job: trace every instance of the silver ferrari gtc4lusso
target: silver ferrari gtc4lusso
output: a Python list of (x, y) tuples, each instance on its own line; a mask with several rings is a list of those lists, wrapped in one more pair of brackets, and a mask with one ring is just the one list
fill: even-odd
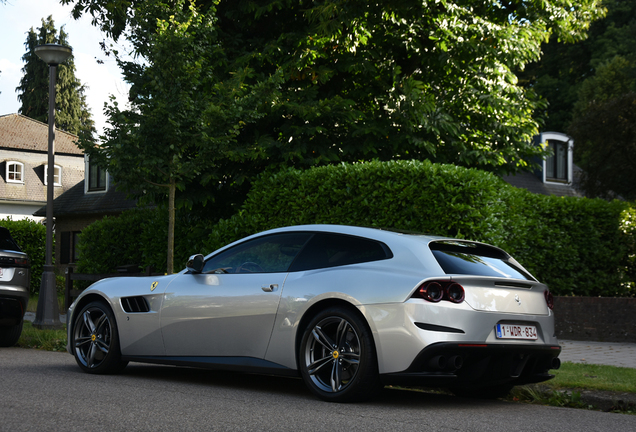
[(132, 361), (301, 377), (313, 393), (326, 401), (354, 401), (371, 397), (386, 384), (409, 386), (446, 387), (458, 395), (493, 397), (507, 393), (514, 385), (542, 382), (553, 377), (548, 370), (558, 368), (560, 348), (555, 335), (552, 294), (505, 251), (483, 243), (439, 237), (405, 234), (376, 229), (331, 225), (302, 225), (269, 230), (232, 243), (207, 256), (193, 255), (181, 273), (156, 277), (121, 277), (102, 280), (83, 291), (68, 311), (68, 348), (82, 370), (91, 373), (115, 373)]

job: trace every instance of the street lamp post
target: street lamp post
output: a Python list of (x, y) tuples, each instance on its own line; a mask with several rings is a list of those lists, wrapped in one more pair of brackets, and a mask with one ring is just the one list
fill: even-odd
[(59, 319), (59, 309), (57, 299), (56, 285), (53, 261), (53, 209), (54, 191), (55, 119), (56, 74), (58, 65), (66, 60), (72, 53), (71, 48), (56, 44), (45, 44), (34, 47), (35, 54), (49, 65), (49, 100), (48, 129), (48, 161), (47, 184), (46, 229), (46, 240), (45, 263), (43, 270), (36, 315), (33, 325), (38, 328), (61, 328), (62, 324)]

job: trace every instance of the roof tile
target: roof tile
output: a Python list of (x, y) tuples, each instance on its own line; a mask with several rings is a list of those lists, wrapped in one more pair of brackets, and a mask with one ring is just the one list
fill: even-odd
[[(48, 125), (41, 122), (19, 114), (10, 114), (0, 116), (0, 148), (4, 148), (43, 152), (48, 152)], [(55, 140), (55, 154), (63, 154), (80, 155), (84, 153), (76, 144), (78, 138), (77, 136), (61, 130), (56, 129)]]

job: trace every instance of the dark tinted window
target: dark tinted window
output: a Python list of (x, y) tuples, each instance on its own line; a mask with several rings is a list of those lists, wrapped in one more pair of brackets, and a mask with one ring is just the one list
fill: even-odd
[(9, 230), (3, 227), (0, 227), (0, 249), (3, 250), (16, 251), (21, 252), (21, 250), (10, 234)]
[(293, 263), (289, 271), (300, 271), (339, 266), (387, 259), (392, 257), (392, 253), (387, 246), (380, 242), (358, 237), (338, 234), (324, 233), (317, 233), (308, 243)]
[(283, 233), (261, 237), (242, 243), (212, 257), (205, 264), (203, 273), (217, 272), (222, 273), (268, 273), (287, 272), (291, 263), (307, 241), (311, 237), (311, 233)]
[(430, 247), (437, 261), (446, 274), (458, 274), (499, 277), (519, 279), (533, 280), (533, 278), (515, 264), (508, 255), (497, 249), (483, 245), (477, 245), (469, 243), (455, 242), (432, 242)]

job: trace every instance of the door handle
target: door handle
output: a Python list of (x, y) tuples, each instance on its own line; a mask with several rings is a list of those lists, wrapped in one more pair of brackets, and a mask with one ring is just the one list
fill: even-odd
[(262, 290), (266, 292), (272, 292), (276, 289), (278, 288), (278, 284), (269, 284), (271, 285), (266, 285), (262, 286)]

